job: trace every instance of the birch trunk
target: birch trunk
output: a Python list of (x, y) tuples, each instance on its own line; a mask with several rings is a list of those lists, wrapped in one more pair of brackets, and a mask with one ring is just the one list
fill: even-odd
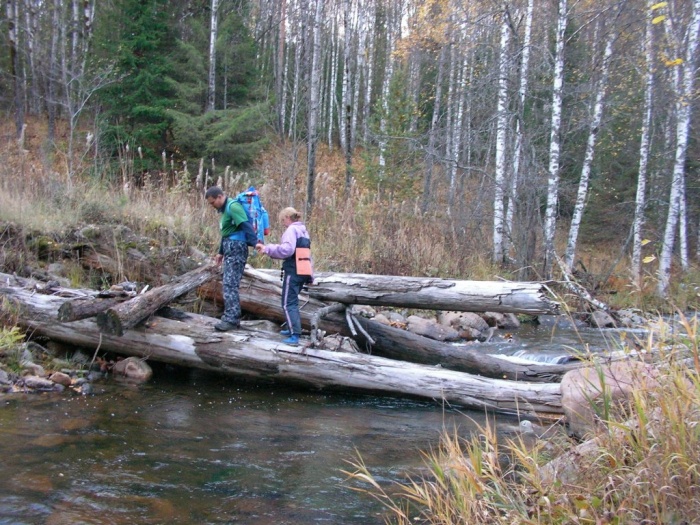
[(437, 156), (436, 146), (438, 130), (438, 126), (441, 110), (443, 77), (445, 66), (447, 46), (443, 45), (440, 50), (437, 77), (435, 87), (435, 95), (433, 111), (430, 128), (428, 136), (428, 145), (425, 158), (426, 162), (426, 169), (424, 177), (424, 182), (423, 199), (421, 205), (421, 210), (424, 214), (428, 209), (431, 198), (431, 190), (434, 167)]
[(307, 219), (310, 218), (314, 206), (316, 151), (318, 140), (318, 122), (320, 87), (321, 59), (321, 28), (323, 8), (323, 0), (315, 0), (315, 12), (313, 20), (313, 38), (311, 68), (311, 77), (309, 95), (307, 148), (307, 191), (306, 214)]
[(641, 273), (643, 238), (643, 229), (645, 221), (646, 195), (647, 176), (649, 156), (654, 78), (654, 40), (652, 18), (651, 13), (655, 0), (649, 0), (647, 7), (648, 11), (645, 32), (645, 91), (640, 143), (640, 155), (637, 187), (635, 201), (635, 212), (633, 226), (633, 251), (631, 265), (632, 277), (637, 286), (641, 286)]
[(212, 112), (215, 108), (216, 92), (216, 45), (218, 29), (218, 20), (219, 0), (211, 0), (210, 27), (209, 63), (208, 88), (208, 95), (207, 110)]
[(499, 56), (499, 71), (497, 103), (497, 129), (494, 185), (493, 216), (493, 244), (492, 261), (497, 264), (503, 263), (504, 259), (503, 241), (504, 221), (505, 173), (506, 144), (508, 117), (508, 76), (510, 68), (510, 62), (508, 58), (510, 38), (510, 29), (507, 18), (506, 13), (501, 13), (501, 21), (500, 26), (501, 32)]
[(281, 137), (284, 135), (285, 126), (286, 82), (287, 65), (286, 58), (286, 43), (287, 13), (286, 9), (287, 5), (287, 0), (280, 0), (278, 4), (279, 19), (277, 45), (275, 67), (275, 89), (277, 109), (277, 130)]
[(545, 250), (544, 273), (545, 278), (550, 278), (555, 257), (554, 237), (555, 239), (559, 178), (560, 136), (564, 71), (564, 58), (565, 36), (567, 21), (567, 0), (559, 0), (554, 63), (552, 101), (549, 160), (547, 194), (547, 202), (545, 214), (544, 235), (544, 246)]
[(345, 161), (345, 190), (347, 195), (350, 189), (352, 174), (352, 144), (351, 133), (352, 129), (353, 102), (351, 98), (352, 79), (351, 76), (351, 52), (352, 40), (351, 36), (352, 28), (350, 0), (343, 0), (344, 53), (343, 83), (342, 92), (342, 105), (340, 124), (341, 145), (344, 153)]
[(587, 199), (589, 182), (598, 134), (601, 123), (607, 86), (613, 42), (616, 35), (611, 29), (606, 42), (602, 64), (601, 77), (596, 90), (593, 115), (590, 125), (582, 169), (573, 216), (571, 221), (567, 245), (565, 253), (564, 264), (569, 272), (573, 269), (579, 230)]
[(533, 14), (534, 8), (534, 0), (528, 0), (523, 41), (518, 94), (518, 113), (516, 121), (515, 138), (511, 176), (506, 200), (505, 225), (505, 235), (503, 248), (505, 260), (508, 260), (513, 246), (513, 230), (520, 172), (520, 167), (523, 145), (523, 134), (525, 99), (527, 91)]
[(13, 82), (14, 89), (15, 123), (16, 136), (19, 140), (23, 132), (24, 124), (24, 109), (22, 83), (20, 73), (21, 69), (20, 64), (20, 56), (18, 51), (19, 45), (19, 21), (17, 0), (7, 0), (6, 8), (7, 22), (9, 61), (10, 72)]
[(687, 44), (684, 63), (678, 66), (682, 68), (682, 79), (680, 83), (675, 105), (677, 119), (676, 130), (676, 146), (668, 213), (659, 263), (657, 292), (660, 296), (666, 297), (670, 283), (671, 267), (675, 234), (680, 212), (680, 202), (685, 182), (685, 165), (691, 117), (693, 89), (695, 74), (695, 66), (698, 43), (698, 33), (700, 29), (700, 0), (694, 0), (692, 16), (687, 27)]
[(388, 129), (389, 107), (390, 88), (393, 77), (393, 55), (396, 35), (394, 33), (394, 21), (392, 15), (387, 15), (387, 45), (385, 58), (386, 62), (381, 94), (382, 110), (380, 119), (379, 156), (379, 176), (380, 186), (384, 182), (386, 174), (386, 152), (388, 144)]

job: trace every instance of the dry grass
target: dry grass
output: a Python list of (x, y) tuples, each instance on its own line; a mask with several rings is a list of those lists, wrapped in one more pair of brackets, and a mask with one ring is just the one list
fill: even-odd
[(574, 479), (549, 481), (540, 468), (550, 458), (551, 442), (541, 441), (533, 448), (519, 439), (502, 442), (488, 424), (468, 440), (444, 431), (439, 448), (423, 455), (427, 472), (405, 483), (387, 487), (378, 482), (360, 457), (350, 463), (354, 469), (346, 473), (354, 488), (382, 502), (387, 509), (386, 522), (401, 524), (504, 524), (687, 524), (700, 522), (700, 372), (698, 321), (682, 318), (685, 334), (674, 338), (660, 364), (664, 371), (657, 390), (636, 391), (625, 420), (611, 418), (594, 439), (596, 453), (580, 463)]
[[(303, 211), (306, 195), (305, 148), (299, 144), (281, 143), (272, 145), (249, 172), (234, 173), (217, 166), (216, 180), (202, 181), (209, 166), (166, 165), (167, 169), (144, 177), (137, 173), (135, 154), (124, 151), (109, 166), (89, 148), (77, 148), (73, 164), (76, 172), (69, 178), (66, 172), (67, 160), (61, 149), (68, 132), (59, 126), (56, 145), (46, 144), (46, 124), (30, 120), (22, 148), (14, 138), (10, 120), (0, 126), (0, 220), (15, 223), (23, 229), (57, 235), (86, 224), (126, 224), (137, 234), (154, 237), (161, 245), (193, 246), (206, 253), (214, 253), (218, 242), (216, 213), (203, 203), (203, 187), (223, 178), (226, 189), (236, 193), (253, 183), (260, 190), (274, 223), (270, 242), (278, 240), (282, 229), (275, 219), (279, 209), (292, 205)], [(307, 223), (312, 236), (317, 270), (401, 275), (432, 276), (475, 280), (518, 279), (521, 269), (493, 265), (490, 259), (489, 222), (474, 211), (488, 215), (487, 203), (461, 203), (472, 215), (448, 218), (445, 210), (446, 190), (438, 180), (434, 198), (437, 209), (423, 215), (420, 210), (420, 184), (408, 181), (403, 188), (379, 188), (370, 181), (362, 154), (355, 155), (355, 181), (346, 193), (344, 160), (339, 150), (330, 151), (321, 145), (318, 152), (315, 208)], [(583, 285), (614, 307), (635, 307), (653, 311), (668, 310), (668, 302), (656, 299), (653, 269), (648, 267), (645, 280), (634, 285), (626, 274), (624, 258), (610, 271), (620, 253), (617, 246), (582, 247), (578, 250), (586, 271), (581, 277)], [(684, 310), (700, 304), (700, 272), (692, 271), (674, 280), (673, 305)], [(270, 265), (269, 261), (255, 258), (253, 264)], [(538, 278), (537, 268), (528, 269), (532, 278)], [(78, 144), (85, 133), (78, 133)]]

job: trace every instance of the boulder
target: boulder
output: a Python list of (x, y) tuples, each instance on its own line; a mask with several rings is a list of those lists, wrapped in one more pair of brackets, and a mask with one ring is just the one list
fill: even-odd
[(407, 320), (408, 325), (407, 329), (411, 332), (434, 340), (443, 341), (455, 341), (461, 339), (459, 332), (451, 327), (440, 324), (433, 320), (427, 319), (417, 316), (409, 316)]
[(117, 362), (114, 366), (112, 370), (115, 377), (120, 377), (128, 379), (132, 381), (144, 382), (148, 380), (152, 377), (153, 372), (150, 366), (143, 360), (139, 358), (131, 356)]
[[(594, 429), (597, 424), (625, 409), (631, 393), (634, 389), (651, 389), (657, 386), (658, 371), (649, 365), (635, 360), (622, 360), (606, 364), (576, 369), (566, 373), (562, 379), (560, 386), (562, 398), (562, 405), (570, 433), (579, 438), (583, 438)], [(606, 413), (606, 406), (614, 413)]]
[(615, 320), (609, 314), (602, 310), (596, 310), (591, 314), (589, 323), (590, 322), (591, 326), (599, 328), (614, 328), (616, 325)]

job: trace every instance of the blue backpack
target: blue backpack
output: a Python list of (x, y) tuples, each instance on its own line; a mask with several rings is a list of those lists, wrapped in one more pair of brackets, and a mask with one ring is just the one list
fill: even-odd
[[(245, 191), (239, 194), (233, 199), (241, 204), (247, 215), (258, 242), (264, 243), (264, 237), (269, 234), (270, 229), (269, 216), (260, 199), (259, 192), (252, 186)], [(248, 242), (249, 246), (252, 243)]]

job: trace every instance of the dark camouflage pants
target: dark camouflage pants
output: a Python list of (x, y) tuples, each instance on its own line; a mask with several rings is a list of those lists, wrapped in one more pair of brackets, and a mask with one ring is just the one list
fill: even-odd
[(248, 256), (248, 247), (244, 241), (234, 240), (227, 238), (223, 240), (223, 282), (224, 312), (220, 320), (237, 325), (240, 323), (241, 313), (239, 294), (239, 288)]

